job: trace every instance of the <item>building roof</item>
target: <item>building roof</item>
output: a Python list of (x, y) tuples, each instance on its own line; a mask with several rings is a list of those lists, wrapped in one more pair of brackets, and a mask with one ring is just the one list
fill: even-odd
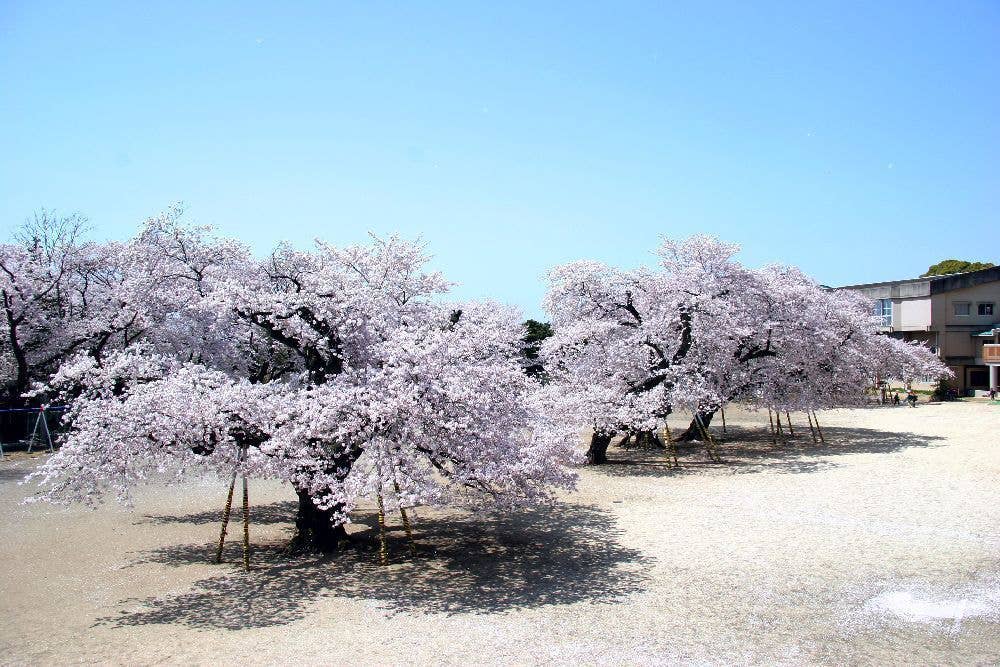
[(906, 284), (927, 284), (928, 292), (933, 294), (967, 288), (986, 283), (1000, 281), (1000, 266), (976, 271), (918, 278), (914, 278), (880, 282), (842, 286), (834, 289), (846, 289), (859, 290), (882, 287), (894, 287)]

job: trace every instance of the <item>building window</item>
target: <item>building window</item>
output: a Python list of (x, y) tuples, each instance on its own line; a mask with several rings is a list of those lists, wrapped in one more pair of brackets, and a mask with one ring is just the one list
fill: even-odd
[(978, 316), (994, 316), (994, 303), (978, 303)]
[(892, 303), (891, 299), (877, 299), (874, 304), (873, 314), (880, 319), (878, 321), (878, 326), (885, 328), (890, 328), (892, 325)]
[(954, 316), (969, 316), (971, 313), (971, 304), (968, 302), (953, 302)]

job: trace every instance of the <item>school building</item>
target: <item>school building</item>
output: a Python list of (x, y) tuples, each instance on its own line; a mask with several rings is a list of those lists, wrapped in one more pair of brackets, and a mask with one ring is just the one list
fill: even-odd
[(905, 340), (925, 342), (949, 367), (955, 374), (954, 384), (961, 393), (984, 392), (991, 387), (1000, 389), (1000, 266), (988, 269), (957, 274), (847, 286), (836, 288), (858, 291), (873, 300), (873, 313), (880, 318), (880, 328), (885, 334)]

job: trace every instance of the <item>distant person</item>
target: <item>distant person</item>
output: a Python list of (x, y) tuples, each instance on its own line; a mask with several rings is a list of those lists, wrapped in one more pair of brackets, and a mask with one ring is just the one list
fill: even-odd
[(991, 387), (989, 391), (989, 399), (992, 400), (996, 400), (997, 396), (997, 389), (992, 387)]
[(911, 408), (915, 408), (917, 401), (917, 395), (911, 390), (907, 393), (906, 400), (909, 404)]
[(901, 402), (900, 400), (899, 393), (897, 392), (893, 392), (892, 397), (892, 405), (895, 406), (899, 406)]

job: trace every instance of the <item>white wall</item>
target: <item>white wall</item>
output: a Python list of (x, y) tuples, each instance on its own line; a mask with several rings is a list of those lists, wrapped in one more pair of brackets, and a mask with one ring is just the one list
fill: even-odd
[(910, 329), (923, 330), (931, 324), (931, 300), (929, 297), (922, 299), (911, 299), (894, 302), (894, 309), (899, 308), (899, 315), (898, 324), (896, 324), (896, 319), (894, 316), (894, 325), (900, 329), (905, 330)]

